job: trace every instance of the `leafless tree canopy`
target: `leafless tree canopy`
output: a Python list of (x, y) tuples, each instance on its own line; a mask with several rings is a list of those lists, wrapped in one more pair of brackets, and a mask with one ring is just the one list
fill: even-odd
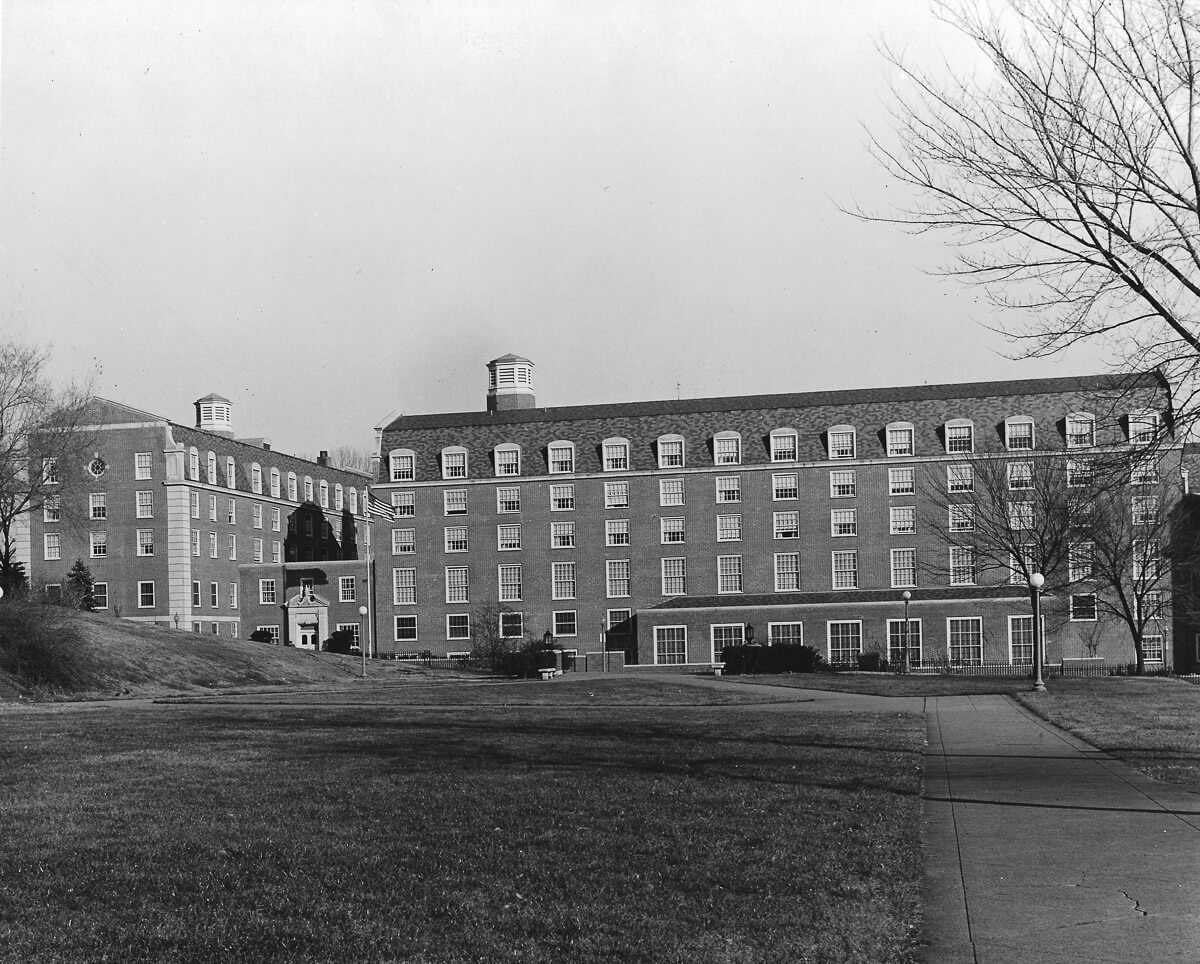
[(1122, 365), (1190, 373), (1200, 361), (1200, 174), (1196, 144), (1200, 129), (1197, 81), (1200, 70), (1200, 9), (1194, 0), (1011, 0), (1002, 11), (979, 0), (939, 3), (940, 14), (979, 47), (987, 66), (976, 75), (945, 82), (915, 68), (894, 50), (884, 52), (905, 73), (893, 113), (897, 137), (873, 136), (873, 150), (890, 174), (918, 190), (918, 205), (892, 214), (855, 212), (870, 219), (897, 222), (921, 231), (943, 229), (955, 236), (960, 259), (949, 272), (982, 284), (995, 304), (1022, 310), (1022, 319), (1007, 330), (1025, 355), (1049, 355), (1083, 339), (1105, 338)]

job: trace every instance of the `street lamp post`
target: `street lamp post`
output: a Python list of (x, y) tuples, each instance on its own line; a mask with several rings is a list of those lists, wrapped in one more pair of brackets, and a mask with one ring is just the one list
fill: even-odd
[(366, 666), (366, 628), (365, 624), (368, 613), (368, 609), (365, 605), (361, 605), (358, 610), (360, 617), (360, 649), (362, 665), (362, 677), (365, 679), (367, 675)]
[(911, 598), (911, 592), (905, 590), (902, 594), (904, 606), (904, 626), (903, 649), (903, 671), (906, 676), (910, 671), (910, 647), (911, 641), (909, 615), (909, 605)]
[(1029, 578), (1029, 583), (1031, 594), (1033, 621), (1033, 638), (1034, 692), (1045, 692), (1046, 688), (1043, 679), (1043, 664), (1041, 617), (1040, 613), (1042, 589), (1046, 578), (1039, 572), (1035, 572)]

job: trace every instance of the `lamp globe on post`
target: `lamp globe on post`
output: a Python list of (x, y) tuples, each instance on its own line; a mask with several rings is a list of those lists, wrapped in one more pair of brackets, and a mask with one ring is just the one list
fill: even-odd
[(368, 609), (365, 605), (361, 605), (358, 610), (360, 617), (360, 651), (362, 663), (362, 677), (366, 679), (366, 645), (365, 632), (366, 628), (365, 624), (368, 613)]
[(1034, 572), (1029, 578), (1029, 583), (1031, 594), (1033, 621), (1033, 650), (1034, 680), (1033, 691), (1041, 693), (1047, 691), (1043, 680), (1043, 663), (1041, 617), (1041, 595), (1045, 580), (1044, 575), (1039, 572)]
[(910, 647), (911, 641), (909, 615), (909, 605), (912, 595), (910, 591), (906, 590), (902, 594), (902, 598), (904, 605), (904, 623), (903, 648), (903, 671), (906, 676), (910, 671)]

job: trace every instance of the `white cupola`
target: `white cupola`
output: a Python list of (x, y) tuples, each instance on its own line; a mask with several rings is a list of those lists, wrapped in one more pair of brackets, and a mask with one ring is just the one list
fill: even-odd
[(535, 403), (532, 382), (532, 373), (533, 363), (527, 359), (511, 354), (507, 354), (488, 363), (489, 381), (487, 400), (487, 411), (500, 411), (535, 408)]
[(228, 399), (216, 394), (209, 394), (195, 401), (196, 417), (196, 428), (201, 430), (232, 437), (234, 435), (231, 418), (231, 404)]

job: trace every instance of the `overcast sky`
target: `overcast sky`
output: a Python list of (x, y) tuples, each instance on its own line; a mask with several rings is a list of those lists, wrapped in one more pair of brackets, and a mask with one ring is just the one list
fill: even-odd
[(848, 218), (838, 203), (883, 208), (904, 196), (868, 155), (862, 125), (882, 126), (894, 73), (876, 50), (885, 38), (925, 65), (969, 62), (957, 36), (933, 19), (927, 0), (774, 0), (324, 2), (3, 0), (0, 34), (0, 302), (5, 335), (54, 344), (56, 375), (97, 371), (98, 393), (188, 423), (193, 400), (213, 390), (233, 399), (235, 430), (298, 453), (370, 442), (372, 425), (387, 413), (480, 410), (486, 401), (485, 361), (510, 351), (534, 360), (538, 404), (562, 405), (1087, 373), (1103, 367), (1084, 353), (1049, 362), (1011, 362), (981, 293), (930, 273), (949, 259), (940, 241)]

